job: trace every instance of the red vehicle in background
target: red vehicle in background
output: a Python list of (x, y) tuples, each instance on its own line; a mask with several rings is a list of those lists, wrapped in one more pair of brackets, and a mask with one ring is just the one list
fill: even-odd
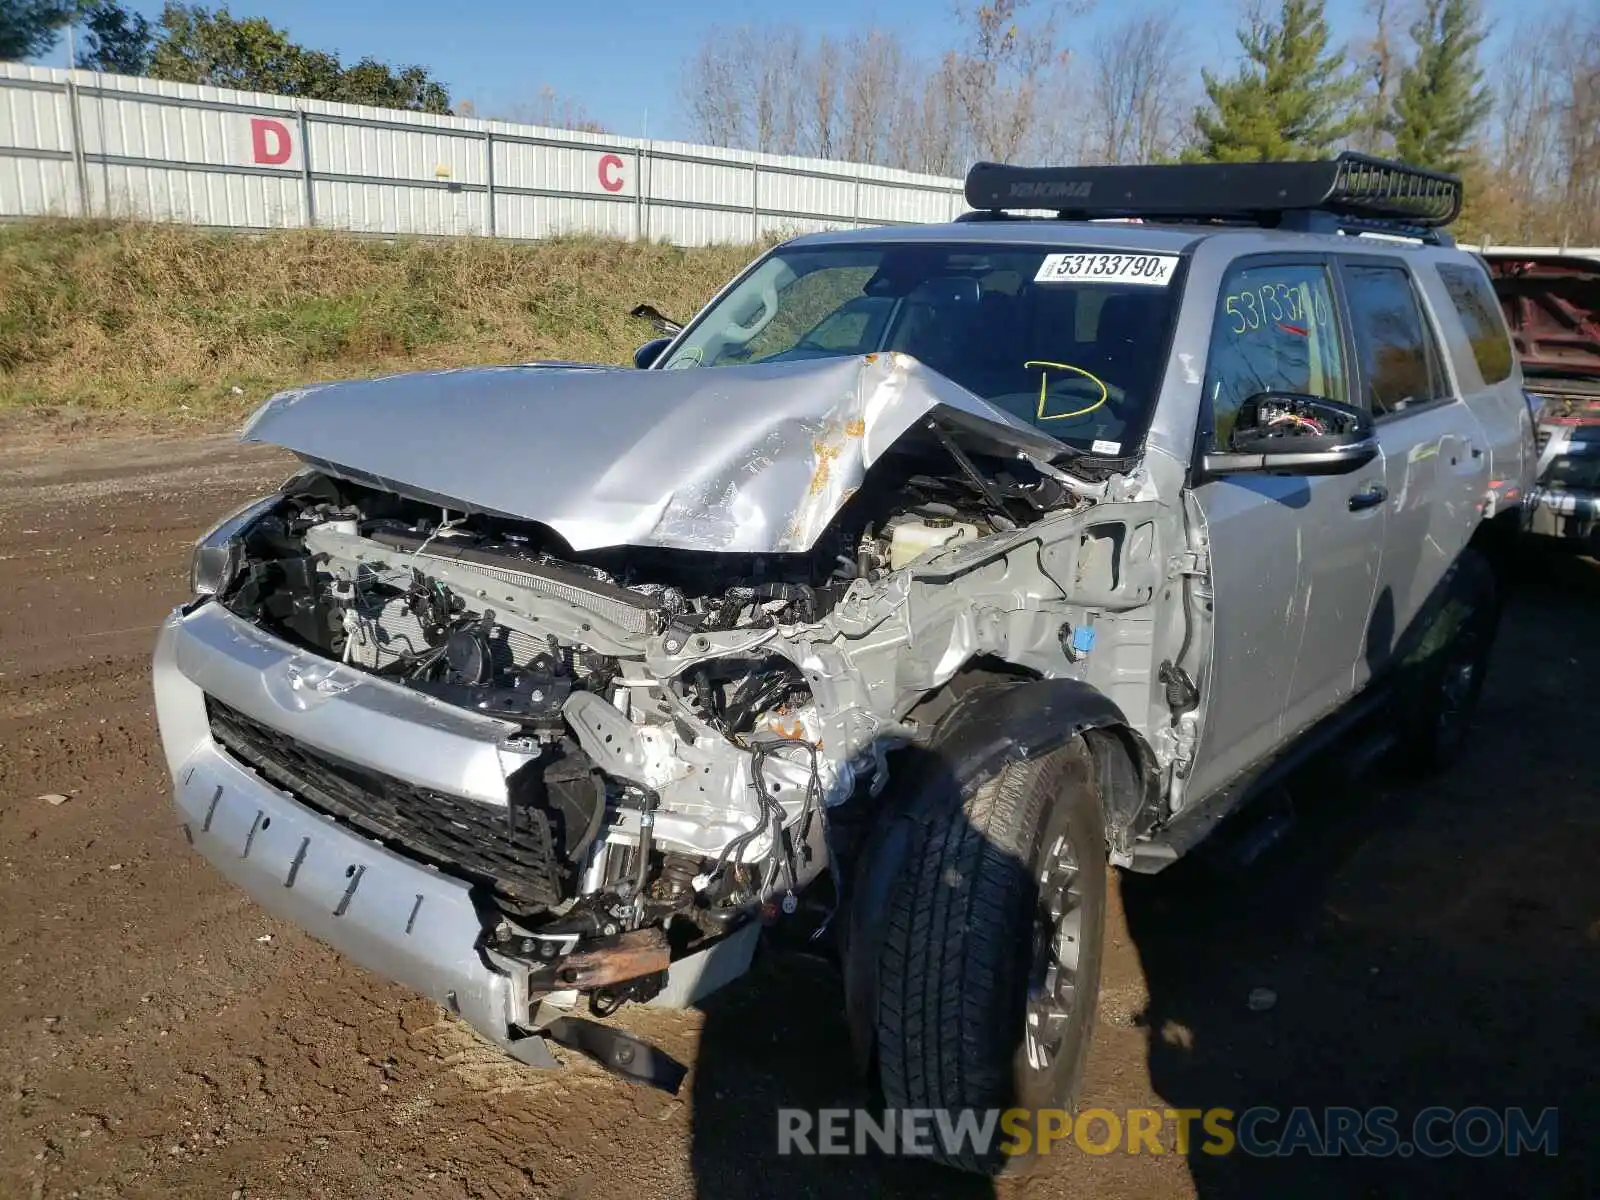
[(1478, 251), (1486, 262), (1522, 367), (1534, 412), (1539, 458), (1531, 524), (1533, 533), (1581, 541), (1589, 553), (1600, 554), (1600, 248), (1577, 250), (1504, 247)]

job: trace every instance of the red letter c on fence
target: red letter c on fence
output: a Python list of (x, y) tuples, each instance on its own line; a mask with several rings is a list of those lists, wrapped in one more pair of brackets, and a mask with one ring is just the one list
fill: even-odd
[(617, 192), (623, 189), (625, 182), (620, 173), (625, 165), (623, 159), (615, 154), (606, 154), (601, 157), (598, 164), (598, 177), (600, 185), (608, 192)]
[(280, 121), (263, 118), (252, 118), (251, 123), (252, 147), (254, 161), (259, 164), (276, 165), (287, 162), (292, 153), (293, 145), (288, 127)]

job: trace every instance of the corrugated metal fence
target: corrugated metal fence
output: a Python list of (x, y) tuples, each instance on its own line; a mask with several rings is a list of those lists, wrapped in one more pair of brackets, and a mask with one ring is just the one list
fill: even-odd
[(526, 239), (579, 231), (686, 244), (751, 241), (771, 232), (948, 219), (963, 209), (960, 181), (876, 167), (307, 100), (113, 75), (0, 63), (0, 217), (43, 215), (131, 216), (243, 229), (323, 226), (375, 234), (483, 235)]

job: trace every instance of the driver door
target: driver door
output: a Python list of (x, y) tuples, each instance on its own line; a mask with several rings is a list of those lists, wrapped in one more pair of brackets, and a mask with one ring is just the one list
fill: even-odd
[[(1238, 475), (1201, 481), (1195, 490), (1209, 534), (1214, 610), (1213, 650), (1205, 692), (1210, 696), (1189, 785), (1196, 799), (1220, 788), (1340, 704), (1353, 692), (1355, 665), (1362, 654), (1383, 547), (1384, 506), (1364, 502), (1370, 485), (1384, 481), (1382, 457), (1345, 476)], [(1225, 449), (1241, 402), (1262, 391), (1299, 392), (1352, 403), (1351, 354), (1330, 264), (1320, 257), (1265, 256), (1239, 260), (1229, 268), (1218, 298), (1204, 385), (1201, 448)]]

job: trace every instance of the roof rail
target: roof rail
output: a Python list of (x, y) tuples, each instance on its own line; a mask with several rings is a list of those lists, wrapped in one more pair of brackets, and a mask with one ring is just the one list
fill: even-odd
[(1327, 232), (1385, 230), (1442, 242), (1445, 238), (1426, 234), (1450, 224), (1461, 212), (1462, 188), (1460, 177), (1348, 151), (1331, 160), (1300, 162), (1215, 163), (1123, 166), (1020, 167), (988, 162), (976, 163), (966, 176), (965, 197), (973, 209), (996, 215), (1009, 211), (1055, 209), (1061, 219), (1080, 220), (1113, 217), (1135, 217), (1173, 222), (1219, 221)]

